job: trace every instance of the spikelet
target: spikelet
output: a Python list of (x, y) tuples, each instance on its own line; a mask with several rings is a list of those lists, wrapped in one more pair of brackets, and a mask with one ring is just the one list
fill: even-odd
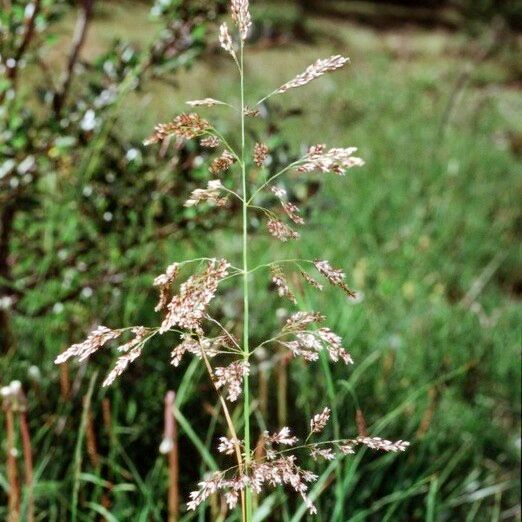
[(185, 202), (184, 207), (191, 207), (196, 205), (199, 203), (204, 201), (216, 204), (216, 205), (221, 207), (226, 205), (227, 199), (219, 196), (223, 190), (223, 186), (220, 180), (210, 180), (208, 184), (206, 189), (195, 189), (191, 194), (190, 198)]
[(314, 264), (316, 268), (322, 275), (326, 277), (331, 284), (340, 288), (350, 297), (354, 299), (357, 298), (357, 294), (353, 290), (349, 289), (344, 280), (346, 276), (342, 270), (333, 268), (327, 260), (315, 260)]
[(331, 412), (330, 408), (325, 407), (321, 413), (314, 415), (310, 422), (310, 433), (321, 433), (326, 426), (330, 418)]
[(179, 263), (173, 263), (167, 267), (165, 273), (158, 276), (154, 279), (153, 285), (159, 289), (159, 300), (154, 310), (157, 312), (163, 309), (166, 305), (170, 297), (170, 288), (176, 277), (179, 272)]
[(132, 331), (135, 336), (133, 339), (124, 345), (119, 347), (118, 350), (123, 353), (118, 359), (115, 366), (107, 376), (102, 385), (105, 387), (111, 385), (117, 377), (121, 375), (127, 368), (129, 364), (139, 357), (141, 354), (147, 331), (143, 326), (132, 328)]
[(348, 63), (349, 59), (339, 55), (335, 55), (325, 59), (320, 59), (310, 66), (302, 73), (283, 85), (274, 92), (277, 93), (284, 93), (290, 89), (300, 87), (305, 85), (328, 72), (333, 71), (342, 67)]
[(294, 240), (299, 239), (300, 236), (299, 233), (293, 230), (288, 226), (284, 223), (276, 219), (269, 219), (267, 222), (267, 228), (270, 234), (277, 239), (283, 242), (290, 240)]
[(191, 139), (201, 135), (211, 127), (209, 122), (196, 113), (185, 114), (185, 113), (176, 117), (172, 122), (164, 124), (159, 124), (155, 127), (154, 132), (148, 139), (144, 141), (144, 145), (148, 145), (164, 141), (172, 136), (184, 139)]
[(272, 192), (279, 200), (283, 209), (289, 218), (296, 224), (303, 225), (305, 220), (299, 215), (300, 209), (296, 205), (291, 202), (287, 201), (287, 194), (286, 190), (279, 186), (270, 187)]
[(288, 298), (292, 303), (296, 304), (297, 302), (295, 296), (289, 287), (288, 283), (284, 274), (280, 266), (274, 265), (272, 268), (272, 283), (276, 286), (277, 290), (279, 296)]
[(209, 170), (213, 175), (217, 175), (227, 170), (232, 166), (235, 161), (235, 157), (226, 149), (218, 158), (214, 159), (209, 168)]
[(346, 170), (355, 167), (360, 167), (364, 165), (364, 161), (360, 158), (352, 155), (358, 150), (354, 147), (348, 148), (332, 148), (327, 151), (325, 145), (316, 145), (311, 147), (304, 159), (304, 163), (298, 167), (298, 172), (307, 172), (320, 171), (326, 173), (333, 173), (339, 175), (344, 175)]
[(236, 54), (234, 48), (232, 39), (227, 24), (223, 23), (220, 27), (219, 39), (221, 47), (232, 55), (235, 60), (237, 60)]
[(227, 399), (234, 403), (241, 394), (243, 378), (249, 374), (250, 368), (249, 364), (245, 361), (236, 361), (225, 367), (218, 367), (214, 369), (215, 379), (214, 383), (217, 389), (224, 387), (227, 387)]
[(202, 147), (211, 148), (216, 148), (221, 145), (221, 140), (215, 136), (211, 135), (201, 139), (200, 143)]
[(206, 107), (212, 107), (218, 105), (225, 105), (225, 103), (221, 101), (211, 98), (206, 98), (204, 99), (187, 101), (186, 104), (187, 104), (193, 107), (205, 106)]
[(254, 149), (254, 153), (253, 160), (255, 164), (259, 167), (262, 167), (265, 163), (266, 160), (268, 156), (269, 150), (267, 146), (267, 145), (260, 143), (256, 143)]

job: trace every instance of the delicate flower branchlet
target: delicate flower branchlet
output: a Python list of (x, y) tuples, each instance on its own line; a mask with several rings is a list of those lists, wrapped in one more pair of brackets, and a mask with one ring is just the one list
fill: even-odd
[(282, 207), (285, 212), (290, 219), (296, 224), (303, 225), (305, 220), (299, 215), (300, 209), (296, 205), (291, 202), (287, 201), (287, 194), (286, 190), (281, 187), (277, 186), (273, 186), (271, 189), (272, 193), (279, 199)]
[(331, 412), (330, 408), (325, 407), (322, 412), (314, 415), (310, 422), (310, 433), (321, 433), (325, 428), (330, 418)]
[(140, 327), (133, 328), (132, 332), (134, 333), (135, 337), (131, 340), (117, 349), (124, 354), (119, 356), (115, 366), (107, 376), (103, 383), (104, 387), (112, 384), (116, 378), (122, 374), (132, 362), (140, 356), (142, 351), (144, 342), (146, 337), (147, 331), (144, 327), (140, 326)]
[(213, 203), (221, 207), (226, 205), (227, 201), (227, 197), (219, 197), (224, 187), (219, 179), (209, 181), (206, 189), (195, 189), (191, 194), (190, 198), (184, 204), (185, 207), (192, 207), (203, 201)]
[(291, 435), (290, 427), (283, 427), (279, 432), (270, 434), (268, 431), (264, 431), (263, 436), (263, 441), (265, 445), (271, 445), (275, 444), (282, 445), (291, 446), (295, 445), (298, 441), (297, 437)]
[(215, 378), (214, 382), (217, 389), (224, 387), (227, 387), (227, 399), (232, 402), (235, 402), (241, 394), (243, 378), (248, 375), (250, 371), (250, 367), (248, 363), (244, 361), (235, 361), (228, 366), (215, 368), (214, 373)]
[(325, 145), (317, 145), (310, 148), (302, 163), (298, 168), (298, 172), (307, 172), (320, 171), (324, 173), (334, 173), (338, 175), (344, 175), (346, 170), (355, 167), (359, 167), (364, 165), (364, 161), (360, 158), (352, 155), (358, 150), (354, 147), (348, 148), (332, 148), (327, 151)]
[(203, 98), (205, 99), (187, 101), (186, 103), (192, 107), (200, 107), (198, 106), (212, 107), (218, 105), (225, 105), (225, 103), (221, 101), (217, 100), (213, 98)]
[(117, 330), (112, 330), (104, 326), (100, 326), (90, 333), (86, 340), (81, 343), (75, 344), (59, 355), (55, 360), (55, 364), (60, 364), (65, 362), (72, 357), (78, 357), (79, 361), (83, 361), (110, 341), (116, 339), (121, 335), (121, 331)]
[(158, 276), (154, 279), (153, 285), (158, 288), (159, 292), (159, 300), (154, 310), (157, 312), (161, 310), (165, 307), (168, 302), (170, 298), (170, 290), (173, 283), (179, 272), (180, 267), (178, 263), (173, 263), (167, 267), (165, 273)]
[(297, 302), (295, 296), (291, 290), (289, 286), (286, 278), (284, 273), (279, 265), (273, 265), (271, 270), (272, 274), (272, 281), (276, 288), (279, 296), (288, 298), (292, 303), (296, 304)]
[(252, 25), (251, 15), (249, 11), (249, 0), (231, 0), (231, 11), (232, 17), (237, 26), (240, 36), (242, 40), (246, 40), (250, 29)]
[(224, 171), (228, 170), (232, 166), (235, 161), (235, 157), (226, 149), (219, 157), (213, 160), (209, 168), (210, 172), (214, 175), (217, 175)]
[(282, 346), (290, 350), (294, 356), (300, 356), (309, 361), (314, 361), (318, 360), (319, 354), (323, 349), (326, 349), (332, 362), (337, 362), (341, 360), (346, 364), (352, 364), (353, 361), (350, 355), (342, 346), (342, 341), (340, 337), (334, 333), (328, 328), (321, 328), (315, 331), (297, 331), (295, 334), (295, 339), (290, 341), (278, 341)]
[(241, 441), (235, 438), (220, 437), (220, 442), (218, 446), (218, 451), (227, 455), (232, 455), (238, 445), (241, 445)]
[(245, 106), (244, 109), (244, 115), (250, 117), (255, 118), (261, 115), (259, 109), (250, 107), (249, 106)]
[(227, 349), (230, 340), (225, 336), (220, 336), (213, 338), (203, 338), (205, 337), (194, 338), (188, 334), (183, 334), (181, 337), (181, 342), (171, 351), (171, 364), (176, 367), (179, 365), (183, 356), (186, 352), (190, 353), (202, 359), (204, 354), (206, 358), (211, 358), (215, 357), (221, 348)]
[(200, 143), (202, 147), (211, 148), (216, 148), (221, 145), (221, 141), (217, 136), (211, 135), (201, 139)]
[(340, 288), (351, 298), (356, 298), (357, 294), (353, 291), (348, 288), (345, 282), (346, 274), (342, 270), (333, 268), (329, 262), (325, 260), (315, 260), (314, 264), (316, 268), (331, 284)]
[(191, 113), (189, 114), (182, 114), (176, 117), (173, 122), (163, 124), (159, 124), (155, 127), (153, 135), (148, 138), (144, 143), (146, 145), (162, 142), (172, 136), (184, 139), (191, 139), (201, 135), (210, 128), (209, 122), (196, 113)]
[(233, 58), (237, 60), (232, 39), (226, 22), (221, 24), (219, 32), (219, 38), (220, 44), (222, 48), (233, 56)]
[(318, 460), (320, 458), (330, 461), (335, 459), (335, 455), (332, 449), (331, 448), (327, 448), (313, 447), (310, 452), (310, 454), (314, 460)]
[(266, 144), (260, 143), (256, 143), (254, 147), (254, 152), (253, 161), (258, 167), (262, 167), (265, 163), (268, 156), (269, 150)]
[(217, 260), (208, 261), (207, 269), (201, 274), (191, 276), (186, 282), (181, 285), (179, 294), (175, 295), (167, 306), (168, 313), (161, 325), (159, 332), (163, 333), (176, 325), (189, 330), (199, 330), (200, 322), (204, 316), (206, 308), (215, 295), (219, 282), (228, 275), (228, 269), (230, 265), (225, 259)]
[(357, 437), (359, 438), (344, 441), (339, 446), (340, 451), (344, 454), (354, 454), (356, 446), (363, 445), (370, 449), (394, 453), (403, 452), (410, 446), (409, 442), (400, 440), (394, 442), (378, 437)]
[(267, 228), (270, 234), (277, 239), (283, 242), (290, 240), (294, 240), (299, 239), (300, 235), (299, 233), (293, 230), (286, 224), (276, 219), (269, 219), (267, 222)]
[(306, 282), (314, 288), (320, 291), (322, 291), (324, 287), (320, 283), (310, 276), (307, 272), (301, 271), (301, 275)]
[(319, 323), (325, 321), (325, 315), (315, 312), (309, 312), (299, 311), (290, 316), (287, 320), (283, 328), (283, 332), (290, 331), (299, 331), (304, 329), (310, 325), (315, 323)]
[(308, 509), (310, 514), (317, 514), (316, 508), (307, 496), (308, 486), (309, 483), (317, 480), (317, 476), (310, 472), (301, 468), (296, 464), (297, 458), (295, 455), (282, 457), (265, 463), (254, 463), (252, 466), (252, 474), (249, 478), (249, 485), (258, 495), (262, 490), (264, 486), (276, 487), (280, 485), (286, 485), (290, 487), (302, 497)]
[(277, 89), (276, 93), (284, 93), (290, 89), (300, 87), (305, 85), (328, 72), (333, 71), (342, 67), (348, 63), (349, 59), (339, 55), (335, 55), (325, 59), (320, 59), (308, 67), (305, 71), (294, 78)]

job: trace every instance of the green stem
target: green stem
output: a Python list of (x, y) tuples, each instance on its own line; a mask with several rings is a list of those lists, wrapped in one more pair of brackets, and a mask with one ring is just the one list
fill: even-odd
[[(247, 217), (248, 205), (247, 200), (248, 196), (245, 157), (245, 108), (243, 42), (241, 42), (240, 70), (241, 88), (241, 158), (243, 203), (242, 207), (243, 213), (243, 285), (244, 309), (243, 348), (243, 355), (245, 363), (249, 362), (250, 353), (249, 348), (249, 320), (248, 255), (247, 247), (248, 243), (248, 221)], [(249, 379), (246, 375), (244, 378), (244, 407), (243, 411), (244, 421), (245, 470), (247, 473), (250, 465), (251, 457), (250, 424), (250, 398)], [(251, 522), (253, 513), (252, 506), (252, 491), (247, 486), (245, 498), (245, 522)]]

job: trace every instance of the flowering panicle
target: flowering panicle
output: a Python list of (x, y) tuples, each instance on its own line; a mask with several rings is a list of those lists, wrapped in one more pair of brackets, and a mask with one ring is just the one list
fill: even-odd
[(320, 171), (324, 173), (334, 173), (338, 175), (344, 175), (346, 170), (355, 167), (360, 167), (364, 165), (364, 161), (360, 158), (352, 155), (358, 150), (354, 147), (348, 148), (333, 148), (326, 150), (326, 145), (311, 146), (302, 163), (298, 168), (298, 172), (307, 172)]
[(296, 240), (300, 238), (300, 234), (292, 229), (284, 223), (276, 219), (271, 218), (267, 222), (267, 228), (270, 234), (277, 239), (283, 242), (290, 240)]
[(79, 361), (83, 361), (99, 349), (103, 347), (108, 342), (117, 338), (121, 335), (121, 331), (116, 330), (112, 330), (104, 326), (100, 326), (90, 333), (86, 340), (81, 343), (75, 344), (70, 347), (54, 359), (56, 364), (60, 364), (65, 362), (72, 357), (78, 357)]
[(285, 297), (289, 299), (292, 303), (296, 304), (297, 302), (295, 296), (289, 287), (289, 286), (284, 273), (279, 265), (273, 265), (272, 270), (272, 283), (276, 286), (279, 297)]
[(241, 393), (241, 388), (244, 376), (249, 375), (250, 367), (248, 363), (244, 361), (236, 361), (226, 367), (217, 367), (214, 371), (216, 388), (219, 389), (226, 386), (228, 392), (227, 397), (231, 402), (235, 402)]
[[(358, 438), (309, 443), (311, 436), (323, 434), (331, 415), (331, 408), (325, 407), (310, 420), (308, 437), (302, 445), (287, 426), (275, 431), (264, 431), (255, 450), (251, 447), (250, 404), (248, 400), (250, 365), (254, 351), (264, 346), (281, 346), (307, 361), (317, 361), (321, 352), (326, 352), (331, 361), (352, 364), (352, 359), (338, 335), (320, 323), (326, 319), (321, 313), (299, 310), (287, 318), (279, 333), (252, 350), (249, 341), (254, 337), (249, 330), (249, 276), (261, 268), (271, 267), (271, 281), (279, 296), (298, 304), (281, 265), (290, 262), (309, 285), (322, 291), (323, 286), (302, 269), (301, 263), (310, 263), (333, 285), (342, 289), (351, 297), (356, 296), (347, 286), (345, 273), (324, 260), (289, 260), (249, 267), (249, 212), (261, 210), (267, 217), (267, 229), (272, 236), (283, 242), (298, 239), (300, 235), (291, 226), (305, 224), (300, 210), (280, 183), (282, 175), (294, 168), (303, 173), (316, 171), (344, 175), (347, 169), (364, 165), (364, 161), (355, 155), (357, 148), (328, 148), (324, 145), (311, 146), (304, 157), (272, 174), (269, 168), (269, 147), (263, 143), (255, 143), (251, 159), (247, 161), (245, 116), (260, 116), (260, 103), (273, 95), (306, 85), (313, 80), (348, 63), (349, 59), (339, 55), (320, 60), (264, 98), (253, 109), (244, 103), (244, 43), (253, 25), (248, 0), (230, 0), (232, 18), (239, 34), (233, 38), (226, 23), (219, 27), (219, 41), (222, 48), (231, 55), (239, 69), (241, 92), (241, 140), (228, 139), (197, 113), (182, 113), (169, 122), (157, 125), (145, 144), (162, 143), (175, 138), (178, 144), (183, 140), (198, 138), (200, 146), (210, 149), (222, 148), (210, 163), (209, 170), (215, 176), (229, 170), (235, 162), (239, 162), (240, 180), (231, 174), (226, 185), (219, 179), (208, 180), (207, 186), (192, 191), (184, 206), (192, 207), (202, 202), (225, 206), (228, 194), (235, 195), (242, 205), (242, 268), (232, 268), (226, 259), (201, 259), (170, 264), (152, 283), (160, 295), (154, 310), (163, 314), (159, 328), (132, 327), (132, 337), (119, 347), (116, 363), (103, 383), (104, 387), (114, 382), (141, 354), (146, 342), (157, 334), (174, 333), (179, 337), (171, 352), (171, 365), (178, 367), (187, 353), (202, 361), (217, 392), (230, 436), (218, 438), (217, 450), (224, 456), (235, 456), (237, 466), (207, 475), (190, 495), (188, 510), (194, 510), (212, 495), (219, 493), (230, 510), (236, 508), (241, 500), (242, 522), (251, 522), (252, 493), (259, 494), (269, 488), (286, 486), (302, 497), (310, 514), (318, 512), (308, 495), (309, 487), (319, 477), (300, 466), (297, 455), (301, 453), (315, 460), (328, 460), (354, 453), (358, 446), (392, 453), (405, 451), (409, 443), (367, 436), (366, 430), (359, 430)], [(243, 342), (236, 341), (234, 326), (224, 325), (210, 315), (209, 308), (221, 282), (241, 275), (243, 280)], [(72, 346), (55, 359), (58, 364), (76, 355), (82, 361), (129, 329), (113, 330), (100, 325), (81, 343)], [(279, 213), (255, 205), (255, 199), (268, 186), (283, 208)], [(238, 438), (234, 415), (229, 404), (238, 400), (244, 389), (245, 395), (243, 410), (242, 439)], [(204, 260), (204, 267), (183, 281), (177, 290), (173, 288), (182, 266)], [(233, 106), (209, 97), (187, 101), (190, 107)], [(251, 162), (267, 176), (260, 185), (249, 172)], [(159, 450), (167, 453), (172, 450), (173, 439), (165, 438)], [(241, 143), (241, 149), (232, 148), (228, 143)], [(211, 333), (217, 326), (219, 335)]]
[(218, 158), (214, 159), (209, 168), (210, 172), (214, 175), (217, 175), (224, 171), (228, 170), (232, 166), (235, 161), (235, 157), (226, 149)]
[(154, 310), (157, 312), (164, 309), (170, 298), (170, 290), (173, 283), (179, 272), (180, 267), (178, 263), (173, 263), (167, 267), (165, 273), (158, 276), (154, 279), (153, 286), (158, 287), (159, 293), (159, 300)]
[(187, 101), (186, 103), (192, 107), (200, 107), (198, 106), (212, 107), (218, 105), (225, 105), (225, 103), (221, 101), (211, 98), (203, 98), (205, 99)]
[(182, 114), (176, 117), (173, 122), (163, 124), (159, 124), (155, 127), (153, 135), (148, 138), (144, 143), (146, 145), (162, 142), (172, 136), (184, 139), (191, 139), (203, 134), (211, 127), (209, 122), (196, 113), (191, 113), (189, 114)]
[(258, 167), (262, 167), (265, 163), (268, 156), (269, 150), (267, 145), (260, 143), (256, 143), (254, 147), (254, 152), (253, 161)]
[(191, 194), (190, 198), (184, 204), (185, 207), (191, 207), (196, 205), (201, 202), (209, 202), (221, 207), (226, 205), (227, 201), (227, 197), (219, 197), (224, 187), (219, 179), (209, 181), (206, 189), (195, 189)]
[(231, 9), (232, 17), (237, 26), (240, 36), (242, 40), (246, 40), (249, 31), (252, 25), (251, 15), (249, 11), (249, 0), (231, 0)]
[(284, 93), (290, 89), (300, 87), (305, 85), (328, 72), (341, 68), (349, 62), (349, 58), (346, 58), (339, 55), (335, 55), (325, 59), (320, 59), (308, 67), (305, 71), (286, 83), (276, 90), (276, 93)]
[(344, 280), (346, 278), (346, 274), (342, 270), (333, 268), (330, 263), (326, 260), (315, 260), (314, 264), (316, 268), (331, 284), (340, 288), (350, 297), (355, 299), (358, 295), (356, 293), (348, 288)]
[(117, 349), (124, 355), (119, 356), (115, 366), (108, 375), (102, 384), (104, 387), (112, 384), (116, 378), (122, 374), (127, 369), (128, 365), (140, 356), (146, 339), (147, 331), (144, 327), (140, 326), (132, 329), (132, 333), (136, 336), (131, 340)]
[(178, 295), (175, 295), (167, 306), (168, 312), (166, 317), (162, 323), (160, 329), (160, 333), (164, 333), (176, 325), (189, 330), (199, 330), (201, 321), (204, 316), (206, 308), (215, 295), (220, 280), (227, 276), (230, 265), (225, 259), (217, 260), (209, 260), (207, 268), (204, 273), (197, 275), (191, 276), (186, 282), (182, 284)]

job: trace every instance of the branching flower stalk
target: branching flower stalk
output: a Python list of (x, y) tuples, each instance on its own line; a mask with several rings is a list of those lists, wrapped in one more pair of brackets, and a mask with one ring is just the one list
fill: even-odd
[[(350, 300), (358, 296), (346, 283), (346, 273), (326, 260), (283, 259), (251, 267), (249, 256), (249, 213), (260, 213), (265, 219), (268, 234), (283, 242), (299, 239), (300, 235), (294, 228), (305, 224), (299, 208), (291, 201), (282, 181), (285, 174), (330, 173), (342, 176), (350, 169), (365, 164), (356, 155), (357, 148), (329, 148), (321, 144), (311, 146), (305, 155), (259, 183), (251, 182), (250, 169), (263, 170), (270, 151), (265, 143), (254, 143), (250, 150), (246, 142), (246, 118), (257, 115), (259, 111), (246, 104), (244, 59), (246, 42), (252, 23), (248, 0), (231, 0), (231, 13), (237, 32), (232, 35), (226, 22), (220, 26), (219, 38), (221, 46), (232, 58), (239, 71), (240, 106), (210, 98), (188, 101), (192, 108), (232, 108), (240, 113), (240, 147), (237, 151), (228, 139), (207, 120), (195, 112), (181, 114), (168, 123), (158, 125), (146, 144), (165, 143), (171, 140), (200, 140), (200, 145), (218, 153), (209, 166), (209, 179), (207, 186), (193, 191), (184, 205), (191, 207), (206, 206), (226, 207), (230, 196), (241, 202), (242, 247), (240, 268), (233, 266), (225, 259), (205, 258), (173, 263), (153, 281), (160, 295), (154, 311), (164, 314), (161, 324), (155, 327), (135, 326), (115, 330), (100, 325), (81, 343), (75, 344), (57, 357), (56, 362), (62, 363), (73, 357), (84, 360), (109, 343), (123, 339), (116, 364), (105, 380), (104, 386), (112, 384), (142, 353), (146, 343), (156, 336), (177, 336), (178, 342), (171, 352), (171, 364), (177, 368), (187, 353), (199, 358), (206, 369), (220, 403), (229, 433), (219, 439), (218, 452), (235, 458), (235, 465), (205, 477), (190, 497), (187, 508), (194, 511), (213, 494), (221, 493), (230, 511), (240, 506), (243, 522), (253, 522), (253, 495), (284, 484), (301, 496), (312, 515), (317, 511), (307, 494), (309, 485), (317, 479), (316, 475), (300, 466), (299, 459), (304, 454), (315, 460), (330, 460), (354, 453), (359, 446), (387, 452), (403, 452), (409, 443), (402, 441), (393, 442), (359, 433), (359, 437), (324, 441), (314, 441), (326, 428), (332, 411), (326, 406), (309, 421), (309, 431), (303, 443), (285, 425), (275, 432), (262, 431), (255, 449), (252, 441), (250, 372), (254, 353), (271, 348), (311, 362), (318, 360), (320, 352), (325, 352), (332, 362), (354, 363), (339, 336), (322, 324), (326, 319), (321, 313), (310, 311), (297, 311), (288, 317), (278, 333), (251, 348), (250, 323), (249, 279), (262, 270), (267, 273), (279, 297), (297, 305), (296, 296), (289, 282), (288, 272), (293, 271), (307, 284), (320, 291), (324, 288), (321, 279), (343, 291)], [(238, 277), (242, 278), (243, 314), (234, 331), (229, 331), (212, 313), (212, 303), (219, 287)], [(316, 61), (304, 71), (259, 101), (258, 105), (271, 97), (305, 85), (327, 73), (341, 68), (349, 62), (347, 58), (337, 55)], [(232, 409), (242, 393), (242, 439), (238, 434)], [(198, 265), (199, 269), (178, 285), (186, 269)], [(272, 200), (273, 208), (268, 208), (258, 201), (261, 195)]]

